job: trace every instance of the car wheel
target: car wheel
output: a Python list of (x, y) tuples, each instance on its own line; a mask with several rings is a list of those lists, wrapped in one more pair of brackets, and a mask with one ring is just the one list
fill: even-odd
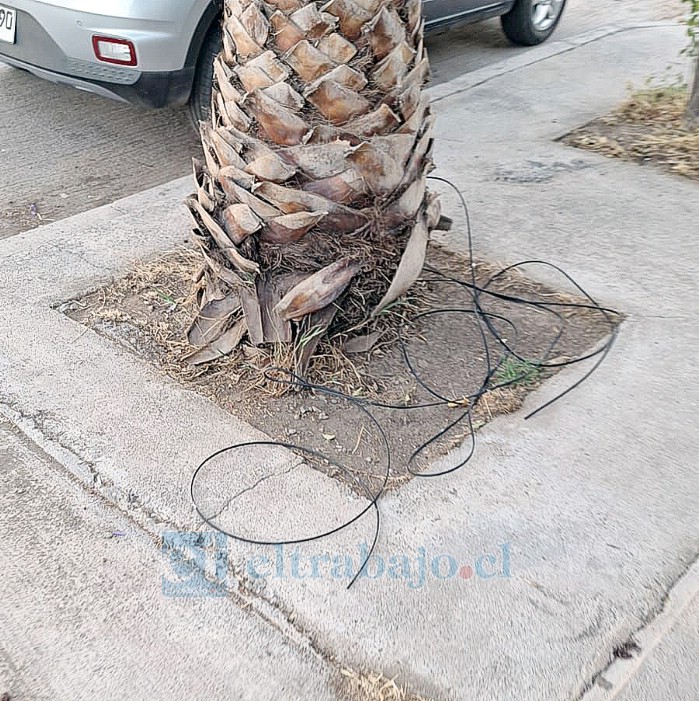
[(214, 76), (213, 63), (222, 48), (222, 41), (219, 23), (215, 22), (205, 38), (200, 54), (189, 104), (189, 113), (194, 128), (199, 132), (199, 122), (208, 120), (211, 116), (211, 103), (213, 76)]
[(501, 21), (504, 32), (510, 41), (516, 44), (528, 46), (537, 45), (548, 39), (555, 29), (561, 18), (567, 0), (518, 0), (509, 12), (501, 17)]

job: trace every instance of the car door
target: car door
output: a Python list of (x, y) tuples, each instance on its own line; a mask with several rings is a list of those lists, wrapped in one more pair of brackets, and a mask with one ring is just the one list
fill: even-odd
[(478, 13), (489, 8), (495, 8), (502, 4), (502, 0), (423, 0), (423, 12), (426, 19), (426, 23), (427, 27), (445, 24), (462, 19), (466, 19), (468, 15)]

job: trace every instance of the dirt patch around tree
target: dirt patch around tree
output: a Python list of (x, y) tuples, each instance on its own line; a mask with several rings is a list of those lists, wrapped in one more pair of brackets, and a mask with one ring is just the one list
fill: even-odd
[[(58, 308), (76, 321), (105, 336), (152, 363), (185, 386), (204, 395), (278, 441), (320, 452), (328, 459), (309, 459), (313, 466), (345, 482), (361, 494), (373, 494), (383, 486), (395, 488), (466, 440), (468, 446), (474, 433), (494, 416), (519, 410), (526, 395), (563, 364), (586, 353), (608, 335), (618, 319), (587, 307), (589, 300), (555, 292), (512, 270), (487, 283), (499, 268), (481, 262), (474, 265), (476, 283), (501, 296), (481, 293), (480, 306), (487, 316), (476, 314), (471, 288), (452, 279), (470, 282), (472, 274), (469, 261), (435, 247), (428, 257), (428, 266), (410, 294), (363, 328), (350, 334), (331, 331), (331, 340), (322, 342), (307, 374), (308, 382), (324, 386), (317, 390), (294, 390), (276, 381), (274, 353), (243, 345), (231, 355), (194, 368), (183, 358), (192, 351), (185, 336), (196, 312), (190, 290), (201, 260), (196, 252), (181, 248), (152, 261), (136, 264), (128, 275), (80, 299), (67, 301)], [(514, 298), (552, 305), (545, 307), (522, 303)], [(387, 476), (386, 441), (390, 447), (390, 470)]]
[(685, 85), (653, 86), (635, 92), (613, 113), (595, 120), (563, 137), (562, 141), (568, 145), (645, 165), (652, 165), (673, 173), (695, 180), (699, 180), (699, 125), (691, 126), (684, 119), (689, 94)]

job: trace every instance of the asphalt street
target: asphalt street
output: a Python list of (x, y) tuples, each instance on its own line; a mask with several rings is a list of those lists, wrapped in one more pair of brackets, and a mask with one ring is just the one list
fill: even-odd
[[(199, 149), (198, 139), (191, 127), (185, 109), (145, 111), (61, 86), (56, 86), (0, 63), (0, 239), (107, 203), (187, 174), (190, 168), (191, 158)], [(431, 36), (428, 41), (432, 67), (432, 83), (437, 84), (528, 50), (509, 46), (500, 28), (498, 19), (479, 24), (455, 29)], [(571, 0), (553, 40), (561, 40), (608, 23), (666, 19), (682, 15), (681, 0)]]

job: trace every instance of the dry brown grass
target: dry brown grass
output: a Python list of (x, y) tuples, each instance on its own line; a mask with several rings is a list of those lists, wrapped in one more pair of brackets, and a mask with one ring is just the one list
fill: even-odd
[(342, 669), (345, 690), (351, 698), (361, 701), (430, 701), (424, 697), (415, 695), (396, 683), (395, 679), (389, 679), (382, 674), (357, 672), (350, 669)]
[(610, 156), (643, 163), (652, 162), (674, 173), (693, 179), (699, 179), (699, 127), (689, 125), (684, 118), (689, 93), (684, 85), (650, 86), (632, 93), (628, 99), (612, 114), (594, 121), (568, 135), (564, 140), (568, 144)]

